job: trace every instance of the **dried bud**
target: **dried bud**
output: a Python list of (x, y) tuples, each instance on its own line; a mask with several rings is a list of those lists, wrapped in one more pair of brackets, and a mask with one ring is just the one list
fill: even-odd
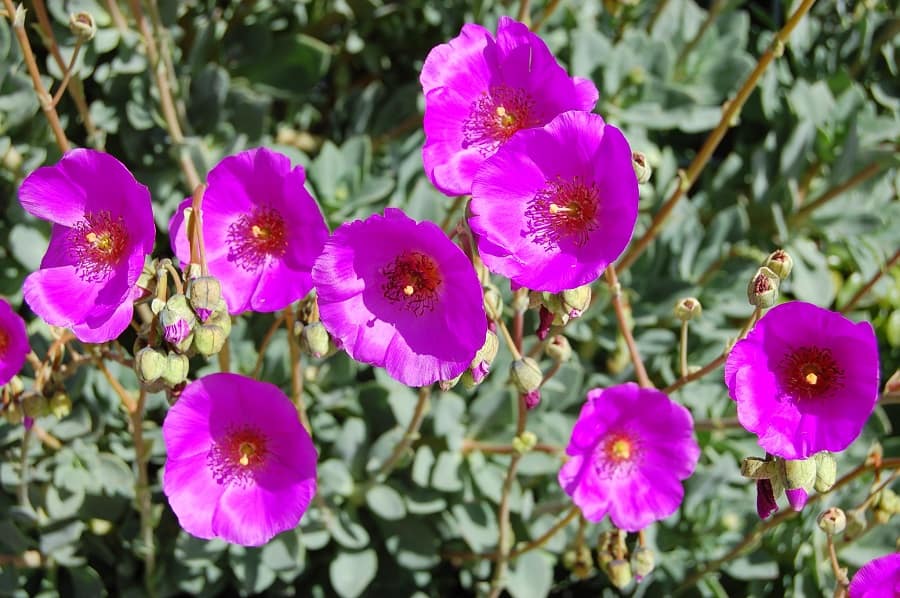
[(620, 559), (616, 559), (607, 564), (606, 571), (611, 583), (617, 588), (621, 590), (628, 586), (633, 580), (632, 572), (630, 563), (626, 560)]
[(770, 479), (758, 479), (756, 484), (757, 488), (757, 512), (760, 519), (764, 520), (773, 513), (778, 510), (776, 499), (772, 483)]
[(465, 373), (459, 375), (452, 379), (448, 380), (443, 380), (439, 381), (439, 387), (443, 392), (447, 392), (454, 388), (459, 382)]
[(635, 151), (632, 155), (633, 161), (633, 167), (639, 184), (646, 184), (650, 179), (652, 174), (652, 170), (644, 153)]
[(189, 361), (186, 355), (170, 352), (166, 357), (166, 365), (161, 377), (164, 382), (170, 386), (174, 386), (186, 380), (189, 370)]
[(193, 347), (199, 353), (207, 357), (217, 354), (223, 347), (227, 338), (227, 334), (223, 328), (215, 324), (206, 323), (196, 327), (194, 331)]
[(555, 335), (545, 347), (545, 354), (557, 363), (562, 363), (567, 361), (571, 358), (572, 352), (571, 346), (567, 338), (562, 335)]
[(539, 364), (533, 359), (529, 357), (523, 357), (512, 362), (510, 369), (510, 380), (520, 393), (525, 394), (538, 390), (542, 382), (543, 376)]
[(203, 276), (190, 280), (187, 291), (191, 306), (202, 323), (205, 322), (218, 305), (221, 298), (221, 284), (217, 279), (211, 276)]
[(141, 383), (146, 384), (151, 384), (160, 378), (163, 374), (166, 368), (166, 356), (159, 351), (150, 347), (144, 347), (135, 353), (135, 370)]
[(655, 555), (652, 549), (644, 547), (639, 547), (634, 550), (632, 556), (633, 568), (636, 580), (640, 581), (652, 572), (655, 567)]
[(779, 280), (778, 276), (767, 267), (760, 267), (750, 282), (747, 290), (748, 300), (750, 304), (760, 308), (768, 308), (775, 304), (778, 297), (778, 292)]
[(768, 268), (778, 276), (782, 280), (788, 277), (793, 267), (793, 261), (790, 255), (783, 250), (779, 249), (771, 253), (766, 260), (764, 266)]
[(22, 404), (22, 409), (25, 416), (32, 418), (37, 418), (49, 414), (49, 404), (46, 397), (40, 394), (35, 394), (31, 393), (23, 397)]
[(836, 462), (831, 453), (824, 451), (816, 454), (814, 457), (816, 467), (815, 482), (814, 486), (817, 492), (824, 493), (831, 489), (835, 482), (836, 478)]
[(832, 507), (821, 513), (817, 518), (817, 522), (821, 530), (830, 536), (842, 533), (846, 529), (847, 519), (845, 513), (840, 508)]
[(679, 300), (674, 309), (675, 316), (682, 322), (689, 321), (700, 316), (702, 312), (702, 307), (699, 301), (693, 297), (687, 297)]
[(90, 40), (96, 35), (97, 27), (93, 17), (90, 13), (81, 12), (70, 14), (69, 26), (70, 30), (82, 43)]
[(68, 394), (62, 391), (56, 391), (50, 399), (49, 406), (50, 412), (59, 419), (62, 419), (71, 413), (72, 405), (72, 401)]
[(590, 285), (585, 285), (572, 289), (563, 291), (557, 295), (559, 302), (559, 308), (565, 315), (568, 319), (580, 317), (583, 313), (590, 305), (592, 293)]
[(555, 318), (554, 314), (543, 305), (541, 305), (539, 309), (539, 323), (536, 335), (539, 340), (545, 340), (548, 335)]
[(484, 288), (484, 305), (487, 318), (493, 321), (497, 321), (502, 318), (503, 312), (503, 304), (502, 297), (498, 289), (492, 285)]
[(304, 326), (301, 332), (300, 339), (300, 346), (302, 350), (317, 359), (327, 355), (330, 349), (330, 337), (322, 322), (314, 322)]
[(165, 340), (181, 351), (186, 350), (190, 345), (189, 337), (196, 322), (196, 317), (193, 310), (188, 303), (187, 297), (182, 294), (174, 294), (167, 300), (165, 306), (159, 313), (159, 320), (162, 327)]
[(482, 347), (476, 354), (472, 361), (468, 370), (463, 375), (463, 382), (466, 387), (470, 389), (481, 383), (489, 372), (492, 364), (499, 350), (499, 339), (494, 331), (488, 330), (486, 334), (485, 342)]

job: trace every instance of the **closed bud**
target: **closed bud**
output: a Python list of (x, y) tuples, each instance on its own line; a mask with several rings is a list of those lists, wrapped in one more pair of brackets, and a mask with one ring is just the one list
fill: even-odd
[(826, 451), (822, 451), (814, 456), (816, 467), (815, 488), (817, 492), (824, 493), (831, 489), (835, 482), (836, 478), (836, 462), (832, 454)]
[(173, 386), (177, 385), (186, 380), (189, 370), (189, 361), (186, 355), (170, 352), (166, 357), (166, 364), (163, 372), (161, 378), (167, 385)]
[(844, 531), (844, 540), (848, 542), (853, 540), (863, 533), (867, 526), (865, 511), (858, 509), (853, 509), (846, 513), (846, 527)]
[(605, 570), (608, 566), (615, 558), (607, 546), (602, 547), (597, 549), (597, 564), (601, 569)]
[(217, 305), (204, 323), (219, 326), (223, 330), (225, 335), (229, 336), (232, 326), (232, 320), (230, 314), (228, 313), (227, 306), (224, 299), (220, 299)]
[(141, 383), (146, 384), (151, 384), (161, 377), (166, 368), (166, 356), (159, 351), (150, 347), (144, 347), (135, 353), (135, 370)]
[(25, 416), (32, 418), (37, 418), (49, 414), (49, 404), (46, 397), (40, 394), (28, 394), (22, 398), (22, 410)]
[(541, 393), (540, 389), (539, 389), (526, 393), (524, 396), (524, 402), (527, 409), (531, 410), (535, 408), (540, 404), (541, 398)]
[(653, 550), (645, 547), (637, 547), (632, 554), (633, 569), (636, 580), (640, 581), (645, 577), (651, 573), (655, 567), (655, 555)]
[(771, 253), (766, 260), (764, 266), (768, 268), (778, 276), (782, 280), (788, 277), (793, 267), (793, 261), (790, 255), (783, 250), (779, 249)]
[(699, 301), (693, 297), (687, 297), (679, 300), (674, 309), (675, 316), (682, 322), (689, 321), (700, 316), (702, 312), (702, 307)]
[(61, 419), (67, 416), (71, 413), (72, 405), (71, 399), (67, 393), (62, 391), (56, 391), (50, 399), (49, 406), (50, 412), (59, 419)]
[(478, 279), (482, 286), (487, 286), (490, 281), (490, 273), (481, 258), (476, 255), (472, 257), (472, 263)]
[(511, 306), (514, 311), (518, 313), (521, 312), (525, 312), (530, 306), (529, 290), (523, 287), (516, 290), (513, 295)]
[(878, 503), (878, 508), (884, 510), (892, 515), (900, 513), (900, 497), (890, 488), (884, 488), (881, 492)]
[(873, 517), (873, 521), (878, 525), (883, 525), (887, 524), (892, 516), (892, 513), (883, 509), (879, 507), (872, 510)]
[(782, 460), (784, 476), (784, 485), (786, 490), (790, 490), (802, 488), (808, 490), (814, 487), (816, 479), (816, 462), (814, 457), (801, 460)]
[(579, 579), (585, 579), (590, 576), (593, 571), (593, 565), (590, 548), (582, 544), (577, 549), (571, 569), (575, 577)]
[(499, 339), (494, 331), (488, 330), (486, 334), (485, 342), (480, 350), (476, 354), (470, 365), (469, 369), (464, 373), (464, 383), (467, 388), (472, 388), (478, 384), (480, 384), (489, 372), (492, 364), (499, 350)]
[(512, 362), (510, 369), (510, 380), (520, 394), (527, 394), (533, 392), (539, 389), (543, 379), (543, 375), (539, 365), (535, 360), (529, 357), (523, 357)]
[(202, 323), (205, 322), (218, 305), (221, 298), (221, 284), (215, 277), (209, 276), (203, 276), (189, 280), (187, 293), (191, 306)]
[(779, 280), (778, 276), (767, 267), (761, 267), (750, 281), (747, 291), (748, 300), (751, 305), (761, 308), (768, 308), (774, 305), (778, 297), (778, 292)]
[(502, 297), (498, 289), (492, 285), (484, 288), (484, 306), (487, 317), (492, 321), (497, 321), (501, 319), (503, 314), (503, 304)]
[(2, 163), (5, 169), (14, 174), (18, 174), (22, 166), (24, 160), (20, 152), (14, 146), (10, 145), (7, 151), (3, 156)]
[(224, 346), (227, 336), (223, 328), (218, 325), (206, 323), (196, 327), (194, 331), (193, 347), (199, 353), (207, 357), (217, 354)]
[(592, 293), (590, 285), (585, 285), (572, 289), (563, 291), (557, 295), (559, 299), (559, 309), (564, 313), (567, 318), (575, 318), (580, 317), (590, 304)]
[(512, 442), (512, 446), (519, 454), (523, 454), (529, 452), (536, 446), (537, 438), (533, 432), (525, 431), (523, 433), (515, 437)]
[(845, 530), (847, 522), (846, 514), (840, 508), (832, 507), (821, 513), (817, 518), (817, 522), (821, 530), (830, 536), (842, 533)]
[[(190, 345), (189, 337), (196, 322), (196, 317), (193, 310), (189, 305), (187, 297), (182, 294), (174, 294), (167, 300), (165, 306), (159, 313), (159, 320), (163, 330), (163, 335), (166, 341), (181, 350), (186, 350)], [(186, 346), (181, 346), (186, 340)]]
[(7, 422), (12, 425), (17, 425), (23, 422), (24, 416), (21, 406), (18, 401), (13, 400), (6, 404), (2, 411), (2, 415)]
[(97, 27), (93, 17), (90, 13), (83, 12), (74, 13), (70, 15), (69, 26), (70, 30), (82, 43), (90, 40), (96, 35)]
[(633, 163), (633, 167), (639, 184), (646, 184), (650, 179), (652, 174), (652, 170), (644, 153), (635, 151), (632, 155)]
[(621, 559), (616, 559), (607, 564), (606, 571), (611, 583), (617, 588), (621, 590), (628, 586), (632, 582), (633, 578), (631, 566), (627, 560)]
[(300, 346), (303, 351), (315, 358), (320, 358), (328, 354), (330, 347), (330, 337), (322, 322), (314, 322), (304, 326), (301, 332), (300, 339)]
[(557, 363), (563, 363), (569, 360), (572, 354), (572, 348), (567, 338), (562, 335), (555, 335), (545, 347), (545, 354)]

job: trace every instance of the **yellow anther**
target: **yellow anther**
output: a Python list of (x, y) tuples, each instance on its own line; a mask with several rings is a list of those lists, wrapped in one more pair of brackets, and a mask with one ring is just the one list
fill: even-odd
[(243, 467), (249, 465), (250, 457), (256, 453), (255, 447), (252, 443), (246, 442), (242, 442), (239, 448), (240, 455), (239, 462)]
[(811, 385), (816, 385), (818, 380), (817, 374), (810, 372), (805, 377), (806, 382)]
[(403, 293), (407, 296), (411, 296), (415, 291), (414, 287), (411, 285), (406, 285), (403, 289)]
[(630, 458), (631, 451), (631, 447), (630, 442), (624, 439), (619, 439), (614, 442), (612, 446), (612, 452), (615, 457), (619, 459), (626, 459)]

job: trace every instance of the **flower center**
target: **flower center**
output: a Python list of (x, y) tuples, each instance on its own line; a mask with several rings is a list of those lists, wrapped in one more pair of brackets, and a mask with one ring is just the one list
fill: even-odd
[(830, 350), (816, 347), (802, 347), (793, 351), (784, 358), (779, 365), (780, 376), (782, 386), (787, 393), (796, 400), (801, 400), (826, 396), (835, 390), (843, 386), (844, 371), (835, 360)]
[(9, 336), (4, 329), (0, 328), (0, 358), (5, 357), (6, 353), (9, 343)]
[(249, 214), (242, 215), (228, 227), (227, 241), (229, 248), (228, 259), (236, 262), (241, 267), (249, 271), (257, 270), (263, 265), (268, 257), (279, 258), (287, 251), (287, 237), (285, 224), (280, 212), (267, 207), (257, 207)]
[(535, 241), (548, 249), (559, 245), (561, 240), (567, 240), (580, 247), (587, 243), (590, 233), (597, 228), (599, 190), (595, 182), (587, 183), (580, 177), (575, 177), (570, 180), (557, 179), (549, 182), (532, 198), (525, 213), (527, 224), (527, 233), (533, 235)]
[(471, 105), (469, 114), (463, 124), (463, 148), (474, 146), (485, 156), (492, 154), (496, 150), (519, 130), (536, 126), (541, 123), (534, 114), (535, 101), (524, 89), (501, 86), (491, 86)]
[(84, 280), (90, 282), (98, 282), (106, 279), (122, 259), (128, 248), (129, 238), (122, 216), (115, 217), (108, 211), (85, 214), (85, 219), (77, 223), (69, 230), (67, 237), (70, 255), (75, 259), (77, 274)]
[(245, 486), (253, 480), (254, 473), (265, 464), (267, 455), (266, 439), (259, 430), (249, 427), (244, 427), (237, 429), (231, 429), (215, 442), (207, 457), (207, 464), (211, 469), (217, 482), (224, 485), (233, 484)]
[(380, 270), (385, 279), (382, 285), (383, 296), (392, 302), (399, 302), (406, 308), (418, 316), (427, 311), (432, 311), (437, 303), (439, 292), (442, 282), (442, 277), (438, 267), (434, 260), (424, 253), (413, 251), (402, 252), (393, 262)]
[(640, 456), (640, 452), (638, 444), (634, 438), (625, 432), (614, 432), (601, 441), (599, 448), (596, 452), (594, 462), (597, 473), (602, 479), (618, 478), (628, 475), (636, 466)]

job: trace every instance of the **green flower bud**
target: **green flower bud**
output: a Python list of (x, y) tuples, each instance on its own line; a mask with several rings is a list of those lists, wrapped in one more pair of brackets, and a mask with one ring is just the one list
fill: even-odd
[(608, 566), (615, 558), (611, 552), (608, 548), (604, 546), (603, 548), (598, 548), (597, 553), (597, 563), (600, 569), (606, 570)]
[(633, 167), (639, 184), (644, 184), (650, 181), (652, 170), (644, 153), (635, 151), (632, 155), (633, 163)]
[(472, 264), (480, 283), (484, 286), (488, 286), (490, 282), (490, 273), (481, 258), (476, 255), (472, 257)]
[(6, 170), (13, 174), (18, 174), (24, 161), (21, 153), (14, 146), (10, 145), (7, 151), (3, 156), (2, 163)]
[(780, 475), (778, 466), (776, 461), (757, 458), (755, 457), (747, 457), (742, 460), (740, 469), (742, 476), (752, 479), (771, 479)]
[(748, 285), (747, 294), (749, 303), (757, 307), (764, 308), (768, 308), (774, 305), (778, 297), (779, 277), (767, 267), (760, 267)]
[(873, 521), (878, 525), (884, 525), (888, 523), (893, 514), (890, 512), (880, 508), (875, 508), (873, 511)]
[(520, 454), (524, 454), (532, 450), (537, 443), (537, 437), (533, 432), (525, 431), (520, 435), (514, 437), (512, 444), (513, 448)]
[(627, 560), (620, 559), (616, 559), (607, 564), (606, 571), (611, 583), (617, 588), (621, 590), (628, 586), (633, 580), (631, 565)]
[(68, 394), (62, 391), (57, 391), (51, 398), (49, 404), (49, 408), (52, 414), (59, 419), (62, 419), (71, 413), (72, 405), (72, 401)]
[(230, 314), (228, 313), (227, 306), (224, 300), (222, 298), (204, 323), (218, 326), (223, 329), (225, 336), (229, 335), (232, 328), (232, 320)]
[(81, 42), (85, 42), (91, 40), (97, 32), (97, 26), (91, 14), (83, 11), (81, 12), (70, 14), (69, 26), (70, 30)]
[(209, 316), (217, 307), (221, 299), (221, 284), (217, 279), (211, 276), (202, 276), (191, 280), (188, 285), (187, 294), (191, 306), (199, 318), (201, 322), (205, 322)]
[(497, 321), (503, 317), (503, 302), (502, 297), (498, 289), (492, 285), (491, 285), (484, 288), (484, 305), (486, 314), (489, 320), (493, 321)]
[(815, 488), (817, 492), (824, 493), (831, 489), (835, 482), (836, 478), (836, 462), (832, 454), (824, 450), (823, 452), (817, 453), (814, 457), (816, 468)]
[(14, 396), (20, 395), (26, 389), (22, 380), (18, 375), (14, 375), (6, 385), (10, 393)]
[(853, 509), (846, 513), (846, 527), (844, 533), (844, 540), (849, 542), (856, 538), (865, 531), (867, 524), (864, 510)]
[(174, 294), (167, 300), (165, 306), (159, 313), (159, 322), (163, 329), (163, 336), (166, 341), (182, 352), (187, 350), (190, 346), (190, 334), (196, 323), (196, 316), (189, 304), (186, 296), (181, 294)]
[(795, 489), (802, 488), (808, 491), (814, 487), (816, 480), (816, 465), (815, 458), (809, 458), (801, 460), (781, 460), (784, 474), (784, 484), (786, 489)]
[(591, 575), (593, 571), (593, 565), (590, 548), (582, 544), (578, 548), (576, 553), (574, 550), (574, 561), (572, 564), (571, 569), (574, 576), (579, 579), (585, 579)]
[(160, 378), (163, 374), (166, 368), (167, 362), (165, 354), (157, 350), (150, 347), (144, 347), (135, 353), (135, 370), (141, 383), (146, 384), (151, 384)]
[(199, 353), (207, 357), (217, 354), (223, 347), (227, 338), (227, 334), (222, 327), (215, 324), (206, 323), (196, 327), (194, 331), (193, 347)]
[(529, 290), (523, 287), (518, 289), (514, 292), (511, 306), (514, 312), (525, 312), (530, 306)]
[(638, 581), (650, 574), (655, 567), (655, 555), (652, 549), (644, 547), (637, 547), (632, 554), (633, 570)]
[(562, 335), (555, 335), (545, 347), (545, 354), (557, 363), (563, 363), (569, 360), (572, 354), (572, 348), (567, 338)]
[(771, 253), (766, 260), (764, 266), (768, 268), (778, 276), (782, 280), (788, 277), (793, 267), (793, 261), (790, 255), (783, 250), (779, 249)]
[(163, 372), (161, 378), (165, 383), (171, 386), (175, 386), (186, 380), (189, 370), (189, 361), (186, 355), (170, 352), (166, 357), (166, 364)]
[(830, 536), (842, 533), (845, 530), (847, 522), (846, 514), (840, 508), (832, 507), (821, 513), (817, 518), (817, 522), (821, 530)]
[(512, 383), (521, 394), (527, 394), (539, 389), (542, 381), (543, 377), (540, 367), (536, 361), (529, 357), (525, 357), (513, 361), (510, 368), (510, 380)]
[(679, 300), (674, 309), (675, 317), (682, 321), (689, 321), (700, 316), (702, 312), (702, 307), (699, 301), (693, 297), (687, 297)]
[(319, 322), (313, 322), (303, 327), (300, 337), (300, 346), (303, 351), (315, 358), (320, 358), (328, 354), (330, 347), (330, 337), (324, 326)]
[(563, 291), (556, 296), (559, 298), (559, 308), (569, 319), (580, 317), (583, 313), (590, 305), (592, 293), (590, 285), (585, 285), (574, 289)]
[(24, 415), (18, 401), (13, 400), (6, 404), (5, 408), (2, 411), (2, 415), (7, 422), (12, 425), (17, 425), (23, 422)]
[(892, 515), (900, 513), (900, 497), (890, 488), (884, 488), (881, 493), (878, 503), (878, 508), (884, 510)]
[(25, 416), (36, 418), (49, 414), (49, 403), (44, 395), (31, 393), (25, 396), (22, 401), (22, 410)]

